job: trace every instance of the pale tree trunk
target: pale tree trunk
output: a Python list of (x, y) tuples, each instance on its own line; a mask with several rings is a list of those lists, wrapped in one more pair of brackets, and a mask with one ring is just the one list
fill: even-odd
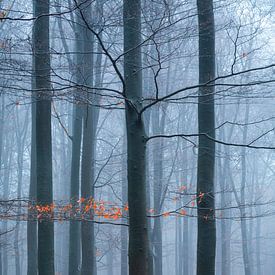
[[(121, 255), (121, 275), (128, 275), (128, 246), (127, 248), (128, 242), (128, 230), (125, 226), (121, 226)], [(125, 206), (127, 202), (127, 166), (126, 153), (127, 153), (124, 149), (126, 148), (127, 140), (126, 142), (126, 137), (125, 135), (123, 139), (122, 154), (122, 178), (121, 176), (122, 184), (122, 191), (121, 189), (122, 197), (122, 202), (123, 206)], [(127, 223), (127, 219), (126, 217), (127, 213), (124, 209), (123, 212), (123, 217), (121, 222), (123, 223)]]
[[(148, 246), (149, 244), (148, 253), (148, 275), (154, 275), (154, 268), (153, 247), (152, 240), (153, 236), (152, 221), (151, 217), (147, 218), (148, 238)], [(150, 180), (149, 172), (150, 168), (150, 162), (149, 157), (150, 153), (147, 152), (146, 157), (145, 164), (146, 184), (146, 204), (148, 209), (152, 208), (151, 207), (151, 203)], [(149, 98), (152, 84), (149, 72), (147, 76), (148, 80), (146, 80), (146, 77), (143, 78), (144, 84), (143, 96)], [(145, 133), (149, 134), (150, 126), (151, 114), (152, 112), (150, 108), (144, 115), (144, 123)], [(149, 151), (150, 150), (150, 146), (148, 146), (147, 150)]]
[[(214, 275), (215, 273), (216, 228), (214, 211), (215, 205), (214, 177), (215, 163), (215, 142), (205, 136), (204, 133), (215, 139), (215, 125), (214, 86), (203, 86), (199, 89), (198, 112), (199, 146), (198, 153), (197, 184), (197, 196), (203, 193), (203, 197), (197, 199), (198, 207), (198, 229), (197, 252), (197, 275)], [(197, 0), (198, 17), (199, 27), (199, 83), (203, 84), (215, 78), (215, 31), (213, 7), (213, 0)]]
[[(9, 133), (6, 135), (5, 142), (5, 152), (3, 155), (3, 187), (4, 199), (8, 199), (9, 197), (10, 189), (10, 185), (11, 167), (13, 156), (13, 146), (14, 146), (13, 142), (14, 138), (13, 133)], [(4, 248), (3, 251), (3, 274), (9, 274), (8, 251), (9, 250)], [(7, 234), (4, 234), (1, 239), (2, 242), (4, 246), (8, 246), (8, 238)], [(8, 231), (8, 221), (4, 219), (3, 226), (3, 231), (4, 233)]]
[[(241, 168), (242, 173), (241, 178), (241, 188), (240, 201), (241, 225), (242, 247), (243, 255), (243, 259), (245, 275), (251, 275), (251, 269), (249, 256), (248, 237), (248, 233), (247, 222), (245, 216), (246, 216), (245, 209), (241, 207), (243, 206), (241, 205), (245, 205), (245, 192), (247, 177), (246, 156), (246, 149), (244, 146), (241, 153), (241, 164), (242, 170)], [(245, 124), (249, 123), (248, 122), (249, 114), (249, 107), (248, 100), (246, 100), (245, 119)], [(243, 140), (243, 144), (246, 144), (247, 136), (247, 126), (244, 127)]]
[[(182, 270), (180, 274), (184, 274), (188, 275), (189, 273), (189, 258), (190, 256), (189, 245), (188, 241), (190, 236), (189, 235), (189, 218), (185, 216), (186, 217), (179, 218), (182, 219), (182, 248), (181, 246), (182, 254), (182, 258), (180, 259), (182, 262)], [(187, 148), (187, 141), (182, 141), (183, 162), (182, 169), (183, 167), (183, 172), (181, 173), (181, 177), (180, 184), (183, 185), (188, 182), (188, 172), (187, 174), (188, 168), (188, 156), (186, 148)], [(184, 204), (188, 204), (188, 199), (184, 199)]]
[[(34, 14), (37, 18), (34, 23), (34, 32), (33, 39), (34, 51), (35, 87), (37, 92), (36, 103), (36, 149), (37, 171), (37, 200), (39, 204), (46, 205), (51, 205), (53, 201), (52, 172), (52, 152), (51, 129), (51, 91), (50, 73), (51, 69), (50, 64), (49, 39), (49, 15), (49, 0), (36, 0), (34, 3)], [(41, 220), (38, 224), (38, 271), (39, 275), (54, 275), (54, 223), (50, 220)]]
[[(220, 269), (221, 274), (227, 275), (231, 275), (231, 263), (230, 256), (231, 240), (230, 242), (231, 234), (231, 221), (228, 221), (227, 216), (230, 215), (230, 210), (225, 210), (231, 200), (231, 194), (229, 191), (228, 175), (228, 171), (231, 169), (228, 157), (229, 156), (228, 147), (226, 147), (224, 155), (225, 155), (224, 159), (218, 158), (217, 164), (217, 168), (218, 172), (217, 175), (217, 179), (220, 184), (220, 193), (221, 191), (220, 205), (221, 209), (225, 209), (221, 211), (220, 234), (221, 249), (220, 254), (220, 258), (221, 262)], [(225, 121), (226, 108), (225, 102), (223, 102), (221, 112), (221, 123)], [(223, 127), (220, 131), (221, 132), (220, 139), (224, 140), (226, 133)], [(231, 127), (227, 137), (229, 139), (232, 137), (234, 125)], [(220, 145), (218, 151), (221, 151), (221, 147)], [(238, 112), (236, 110), (236, 117)]]
[[(71, 201), (75, 208), (77, 208), (77, 202), (79, 198), (80, 178), (80, 166), (81, 150), (82, 128), (82, 120), (83, 112), (81, 102), (83, 94), (82, 89), (78, 88), (75, 92), (74, 99), (73, 114), (72, 125), (73, 123), (72, 144), (71, 169), (70, 186), (70, 197)], [(70, 220), (69, 239), (69, 275), (78, 275), (80, 272), (80, 223), (77, 221)], [(75, 40), (76, 38), (75, 47), (77, 54), (75, 60), (76, 65), (75, 74), (76, 81), (80, 86), (83, 82), (84, 57), (83, 48), (83, 31), (81, 16), (78, 11), (75, 17), (77, 21), (76, 27)]]
[[(28, 132), (28, 126), (29, 112), (27, 111), (26, 110), (25, 115), (24, 122), (21, 129), (20, 125), (19, 112), (17, 107), (16, 114), (16, 119), (15, 121), (16, 125), (16, 129), (17, 151), (17, 197), (20, 201), (22, 192), (23, 170), (23, 162), (24, 150), (27, 132)], [(21, 267), (20, 262), (21, 256), (19, 250), (19, 245), (20, 223), (20, 219), (16, 220), (15, 235), (14, 239), (15, 261), (15, 271), (16, 275), (21, 275)], [(21, 208), (19, 208), (17, 213), (19, 218), (21, 214)]]
[(141, 41), (141, 1), (124, 0), (123, 11), (124, 37), (124, 65), (125, 93), (127, 140), (128, 193), (129, 211), (129, 274), (134, 275), (148, 275), (148, 236), (146, 212), (146, 178), (145, 174), (146, 154), (146, 138), (143, 119), (139, 112), (142, 107), (142, 93), (141, 48), (138, 46)]
[[(183, 226), (182, 220), (181, 218), (177, 218), (178, 219), (175, 219), (176, 232), (175, 245), (176, 249), (175, 270), (175, 274), (177, 275), (181, 275), (182, 273), (183, 267), (183, 244), (182, 237), (183, 239), (183, 235), (182, 224)], [(178, 188), (180, 188), (181, 176), (181, 172), (178, 172), (177, 174)], [(176, 203), (177, 210), (181, 205), (181, 201), (177, 200), (177, 205)], [(187, 260), (185, 259), (184, 259), (185, 262)], [(179, 160), (180, 161), (181, 161), (180, 157)]]
[[(4, 126), (5, 108), (5, 97), (3, 93), (1, 95), (1, 107), (0, 124), (0, 173), (2, 173), (2, 161), (3, 143), (3, 134)], [(0, 247), (0, 275), (4, 274), (2, 272), (3, 265), (2, 260), (3, 262), (2, 255), (2, 247)], [(1, 3), (0, 5), (1, 7)], [(0, 239), (1, 241), (1, 237)]]
[[(162, 152), (163, 148), (163, 144), (162, 139), (156, 139), (153, 144), (153, 150), (154, 184), (153, 188), (154, 206), (155, 214), (159, 215), (161, 211), (161, 207), (160, 203), (161, 203), (162, 194), (163, 166), (163, 154)], [(154, 247), (154, 269), (155, 275), (162, 275), (162, 243), (161, 218), (159, 217), (154, 219), (154, 223), (152, 240)], [(156, 135), (162, 134), (164, 130), (164, 117), (160, 118), (161, 116), (159, 111), (159, 107), (155, 107), (153, 112), (152, 119), (152, 126), (153, 134)]]
[[(256, 207), (256, 213), (258, 217), (257, 216), (256, 225), (256, 230), (255, 235), (256, 241), (256, 275), (262, 275), (261, 256), (261, 216), (260, 218), (261, 211), (261, 207), (260, 205)], [(257, 160), (254, 156), (254, 167), (255, 175), (256, 193), (259, 197), (261, 193), (261, 188), (259, 180), (257, 162)], [(264, 182), (264, 180), (261, 174), (261, 181)]]
[[(35, 90), (35, 86), (34, 75), (32, 75), (32, 93), (31, 116), (31, 161), (30, 174), (29, 197), (30, 203), (33, 204), (37, 197), (37, 187), (36, 164), (36, 106), (34, 90)], [(28, 212), (27, 233), (27, 275), (37, 275), (38, 268), (37, 263), (37, 221), (33, 220), (34, 212), (32, 209), (29, 209)], [(33, 63), (33, 72), (34, 70), (34, 61)]]

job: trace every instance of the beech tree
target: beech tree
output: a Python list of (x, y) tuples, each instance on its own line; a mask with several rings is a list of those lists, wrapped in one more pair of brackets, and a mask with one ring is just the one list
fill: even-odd
[[(51, 205), (53, 201), (52, 172), (52, 152), (51, 129), (51, 82), (50, 78), (51, 70), (50, 62), (49, 31), (49, 1), (39, 0), (33, 2), (34, 6), (34, 14), (37, 18), (34, 24), (33, 44), (34, 46), (34, 72), (36, 95), (36, 159), (37, 191), (37, 201), (42, 205)], [(54, 275), (54, 223), (50, 220), (44, 220), (38, 223), (38, 275)]]
[(274, 95), (273, 15), (274, 11), (272, 0), (211, 1), (153, 0), (64, 0), (44, 1), (0, 0), (0, 270), (0, 274), (94, 275), (141, 274), (149, 275), (216, 274), (273, 274), (274, 197), (274, 110), (272, 102)]
[(133, 275), (138, 274), (148, 274), (148, 234), (146, 214), (146, 181), (145, 174), (146, 152), (146, 134), (144, 128), (143, 116), (139, 113), (142, 107), (142, 76), (141, 49), (140, 45), (141, 41), (141, 1), (124, 0), (123, 5), (124, 46), (124, 87), (126, 120), (127, 138), (127, 163), (129, 218), (129, 274)]
[(215, 29), (213, 7), (213, 1), (197, 0), (199, 32), (199, 83), (204, 85), (199, 89), (198, 106), (198, 130), (199, 136), (198, 151), (197, 186), (198, 220), (197, 261), (197, 275), (215, 275), (216, 233), (215, 218), (215, 186), (214, 181), (215, 159), (215, 141), (208, 138), (208, 134), (211, 138), (215, 139), (215, 108), (214, 101), (215, 85), (207, 86), (207, 83), (215, 79)]

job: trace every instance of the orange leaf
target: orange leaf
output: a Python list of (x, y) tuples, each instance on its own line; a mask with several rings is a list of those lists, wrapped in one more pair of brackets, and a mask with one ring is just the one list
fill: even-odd
[(187, 213), (186, 210), (182, 209), (179, 211), (180, 215), (185, 216), (186, 216)]
[(170, 212), (165, 212), (161, 215), (164, 217), (166, 217), (170, 216)]

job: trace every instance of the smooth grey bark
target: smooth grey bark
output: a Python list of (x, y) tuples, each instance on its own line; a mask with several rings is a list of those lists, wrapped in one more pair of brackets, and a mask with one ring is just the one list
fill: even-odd
[[(152, 220), (149, 216), (149, 218), (147, 218), (148, 238), (148, 243), (149, 247), (148, 252), (148, 275), (154, 275), (154, 267), (153, 246), (152, 241), (153, 235)], [(150, 153), (148, 152), (146, 154), (145, 166), (146, 172), (145, 170), (146, 176), (146, 204), (148, 209), (152, 209), (151, 202), (150, 181), (149, 171), (150, 169), (150, 161), (149, 157)], [(148, 71), (147, 73), (143, 78), (143, 83), (144, 81), (143, 88), (144, 86), (143, 92), (143, 96), (148, 98), (151, 94), (152, 82), (150, 78), (150, 74)], [(149, 134), (150, 130), (150, 124), (152, 112), (151, 108), (144, 113), (144, 125), (145, 133)], [(150, 149), (150, 145), (147, 149), (147, 151), (151, 150)]]
[[(90, 90), (85, 92), (86, 105), (83, 108), (83, 144), (81, 168), (81, 197), (85, 199), (94, 198), (94, 172), (95, 150), (95, 140), (98, 115), (98, 109), (93, 106), (94, 102), (93, 99), (95, 98), (92, 93), (94, 91)], [(86, 1), (81, 15), (84, 22), (85, 28), (83, 35), (83, 48), (82, 52), (85, 53), (84, 74), (83, 84), (89, 87), (93, 87), (93, 71), (94, 61), (93, 59), (94, 37), (91, 31), (89, 30), (87, 25), (91, 26), (92, 10), (91, 3), (94, 1)], [(81, 221), (81, 238), (82, 258), (81, 275), (96, 275), (95, 247), (94, 232), (94, 224), (86, 221)], [(91, 211), (91, 215), (93, 215), (92, 210)]]
[[(220, 236), (221, 248), (220, 255), (221, 263), (220, 270), (221, 274), (227, 275), (231, 275), (231, 261), (230, 257), (231, 243), (231, 221), (226, 219), (227, 216), (230, 216), (230, 210), (227, 209), (221, 212), (222, 216), (220, 223)], [(217, 178), (220, 185), (220, 190), (221, 194), (220, 199), (220, 205), (221, 209), (225, 208), (231, 201), (232, 194), (227, 190), (230, 190), (230, 184), (228, 178), (228, 171), (231, 169), (229, 159), (229, 149), (230, 148), (226, 147), (224, 152), (225, 156), (223, 159), (219, 156), (217, 163), (217, 171), (218, 169)], [(225, 102), (223, 102), (221, 113), (221, 121), (225, 121), (226, 107)], [(233, 132), (234, 126), (233, 124), (227, 134), (227, 138), (231, 139)], [(220, 139), (223, 140), (226, 134), (225, 129), (221, 129), (221, 135)], [(237, 107), (236, 114), (234, 120), (235, 121), (237, 117), (238, 111)], [(218, 151), (221, 151), (221, 147), (220, 145)]]
[[(256, 213), (257, 217), (256, 221), (255, 230), (256, 246), (255, 244), (256, 254), (256, 263), (255, 274), (258, 275), (262, 275), (262, 269), (263, 271), (262, 264), (262, 256), (261, 239), (261, 235), (262, 227), (261, 222), (262, 220), (260, 215), (262, 210), (260, 204), (256, 209)], [(261, 194), (261, 186), (259, 179), (261, 180), (261, 182), (265, 182), (266, 171), (263, 172), (264, 177), (262, 177), (262, 173), (261, 172), (261, 177), (260, 179), (259, 176), (259, 170), (257, 166), (258, 164), (257, 159), (254, 155), (253, 166), (255, 185), (255, 190), (256, 194), (257, 194), (255, 199), (257, 200), (257, 196)]]
[[(80, 183), (79, 185), (80, 169), (80, 151), (81, 147), (82, 125), (82, 108), (76, 104), (74, 105), (73, 116), (73, 133), (71, 165), (70, 192), (70, 196), (72, 204), (76, 207), (77, 202), (79, 198), (79, 191)], [(80, 223), (77, 221), (70, 220), (69, 239), (69, 275), (75, 275), (79, 274), (80, 264)]]
[[(31, 209), (28, 210), (28, 216), (29, 216), (27, 224), (27, 275), (37, 275), (38, 268), (37, 263), (37, 222), (33, 219), (34, 215), (34, 211)], [(36, 164), (36, 122), (35, 124), (36, 104), (34, 100), (33, 101), (31, 107), (32, 124), (31, 131), (31, 160), (30, 175), (29, 198), (31, 204), (36, 201), (37, 193), (37, 187)]]
[(141, 1), (124, 0), (123, 5), (124, 46), (124, 92), (126, 99), (125, 103), (126, 111), (127, 146), (128, 188), (129, 216), (129, 274), (134, 275), (148, 275), (148, 236), (146, 210), (146, 178), (145, 174), (146, 154), (146, 137), (143, 119), (139, 112), (142, 107), (142, 93), (141, 50), (139, 45), (141, 41)]
[[(121, 275), (128, 275), (128, 230), (125, 226), (121, 226), (120, 232), (121, 240)], [(121, 188), (123, 189), (121, 191), (122, 195), (122, 205), (125, 206), (128, 201), (127, 198), (127, 161), (126, 156), (127, 152), (123, 149), (126, 148), (127, 143), (126, 138), (126, 134), (123, 139), (123, 144), (122, 149), (123, 147), (122, 154), (122, 177), (121, 175), (122, 184)], [(126, 217), (127, 213), (123, 208), (123, 217), (121, 221), (122, 223), (126, 223), (128, 222)]]
[[(155, 214), (160, 216), (161, 208), (162, 192), (163, 186), (162, 188), (163, 174), (163, 139), (158, 139), (154, 141), (153, 146), (154, 183), (153, 190), (154, 206)], [(152, 237), (154, 248), (154, 271), (156, 275), (162, 275), (162, 236), (161, 217), (159, 217), (154, 219), (153, 235)], [(165, 117), (164, 113), (161, 117), (161, 113), (159, 111), (159, 107), (155, 107), (153, 111), (152, 120), (152, 129), (154, 135), (158, 135), (164, 132)]]
[[(93, 166), (94, 148), (92, 140), (94, 137), (94, 132), (92, 118), (93, 114), (90, 106), (86, 106), (84, 110), (83, 142), (82, 164), (81, 167), (81, 197), (87, 199), (94, 196), (93, 180), (94, 178), (92, 164)], [(94, 227), (93, 223), (86, 221), (81, 221), (81, 238), (82, 256), (82, 260), (81, 275), (87, 275), (94, 274), (94, 266), (95, 262), (94, 260), (95, 256), (94, 237)]]
[[(95, 129), (93, 127), (93, 113), (90, 106), (87, 106), (84, 110), (83, 142), (82, 164), (81, 167), (81, 197), (87, 199), (94, 196), (94, 192), (93, 181), (94, 178), (92, 164), (93, 166), (93, 161), (94, 153), (95, 149), (93, 145), (92, 139), (94, 139), (94, 133)], [(93, 223), (85, 221), (81, 221), (81, 226), (82, 264), (81, 271), (82, 275), (94, 274), (94, 266), (95, 262), (94, 260), (95, 256), (94, 237), (94, 227)]]
[[(106, 256), (107, 273), (109, 275), (114, 275), (114, 245), (112, 235), (113, 237), (113, 231), (112, 227), (109, 227), (107, 230), (106, 234), (109, 236), (108, 247), (107, 258)], [(112, 191), (113, 190), (108, 190), (108, 201), (113, 201), (113, 199), (112, 195), (110, 191)]]
[[(197, 190), (198, 218), (197, 253), (197, 275), (215, 275), (215, 270), (216, 233), (215, 214), (215, 202), (214, 181), (215, 159), (215, 142), (209, 139), (204, 135), (200, 135), (199, 139), (197, 177)], [(197, 5), (199, 29), (199, 83), (203, 84), (215, 78), (215, 28), (213, 8), (213, 0), (197, 0)], [(198, 110), (198, 129), (200, 134), (206, 134), (215, 139), (215, 117), (214, 94), (215, 90), (214, 86), (203, 86), (199, 89)], [(203, 197), (199, 197), (200, 194), (204, 194)]]
[[(2, 161), (3, 143), (3, 133), (4, 127), (5, 109), (5, 97), (3, 93), (1, 95), (1, 107), (0, 124), (0, 171), (1, 173), (2, 165)], [(0, 275), (2, 275), (3, 265), (2, 260), (3, 262), (2, 253), (2, 247), (0, 247)], [(0, 6), (1, 8), (1, 3)]]
[(5, 110), (5, 95), (3, 94), (1, 94), (1, 107), (0, 124), (0, 169), (2, 166), (2, 160), (3, 144), (3, 134), (4, 126)]
[[(188, 240), (190, 236), (189, 233), (189, 218), (187, 217), (182, 217), (182, 228), (182, 245), (181, 249), (182, 257), (180, 260), (182, 263), (182, 270), (180, 274), (188, 275), (190, 267), (189, 266), (189, 259), (190, 255), (189, 254), (190, 252)], [(188, 172), (187, 174), (188, 168), (188, 154), (186, 148), (188, 147), (187, 145), (187, 141), (183, 140), (185, 141), (182, 141), (182, 149), (183, 155), (182, 160), (183, 164), (182, 166), (183, 170), (181, 174), (180, 182), (183, 184), (188, 181)], [(188, 203), (187, 198), (185, 198), (184, 204)]]
[[(17, 198), (20, 199), (21, 197), (22, 191), (23, 169), (23, 164), (24, 148), (28, 130), (28, 129), (29, 114), (27, 110), (25, 116), (22, 127), (22, 130), (20, 126), (20, 121), (19, 116), (18, 109), (17, 107), (16, 114), (16, 119), (15, 121), (16, 125), (16, 129), (17, 151)], [(15, 261), (15, 274), (17, 275), (21, 275), (21, 267), (20, 263), (21, 255), (19, 249), (19, 245), (20, 223), (20, 219), (16, 220), (15, 231), (14, 241)], [(19, 218), (21, 214), (21, 209), (20, 206), (17, 212), (18, 216)]]
[[(175, 262), (175, 274), (177, 275), (181, 275), (183, 270), (183, 239), (182, 241), (183, 235), (182, 225), (183, 227), (182, 219), (180, 218), (176, 218), (178, 219), (175, 219), (176, 232), (175, 241), (175, 247), (176, 251), (175, 256), (176, 257)], [(181, 181), (181, 176), (179, 171), (177, 174), (177, 180), (179, 184)], [(181, 203), (180, 201), (177, 201), (176, 208), (177, 206), (177, 210), (180, 207)], [(177, 186), (180, 187), (180, 186), (181, 185)]]
[[(30, 174), (29, 197), (31, 206), (37, 199), (37, 191), (36, 158), (36, 100), (35, 89), (34, 66), (34, 56), (32, 62), (32, 92), (31, 115), (31, 157)], [(28, 210), (27, 234), (27, 275), (37, 275), (38, 268), (37, 263), (37, 222), (33, 218), (35, 213), (30, 207)]]
[[(74, 100), (73, 113), (73, 123), (72, 146), (71, 168), (70, 189), (70, 196), (72, 204), (76, 207), (77, 202), (79, 198), (80, 178), (80, 165), (81, 151), (82, 129), (83, 106), (81, 100), (82, 100), (83, 92), (81, 88), (78, 88), (75, 92)], [(76, 275), (80, 273), (80, 223), (74, 220), (70, 221), (69, 244), (69, 275)], [(83, 82), (83, 67), (84, 57), (82, 53), (83, 51), (83, 29), (81, 26), (82, 20), (80, 20), (80, 15), (81, 14), (77, 13), (76, 18), (77, 19), (76, 30), (75, 36), (76, 40), (75, 46), (77, 54), (75, 59), (76, 65), (75, 73), (76, 75), (76, 82), (81, 85)]]
[[(223, 217), (225, 218), (221, 220), (221, 273), (225, 275), (230, 275), (231, 271), (230, 254), (230, 250), (231, 244), (230, 237), (231, 233), (230, 226), (229, 222), (225, 219), (227, 217)], [(225, 189), (227, 192), (227, 185), (228, 187), (227, 181), (229, 180), (225, 177), (227, 177), (227, 173), (226, 169), (230, 169), (228, 161), (228, 159), (225, 159), (223, 163), (223, 167), (220, 167), (221, 173), (220, 172), (221, 193), (221, 208), (225, 208), (229, 200), (228, 201), (227, 196), (225, 193)]]
[[(242, 208), (241, 205), (245, 205), (245, 192), (247, 176), (246, 154), (246, 148), (244, 147), (242, 148), (241, 157), (241, 168), (242, 166), (241, 172), (241, 183), (240, 202), (241, 224), (242, 247), (243, 255), (243, 259), (245, 275), (251, 275), (251, 269), (249, 255), (249, 251), (248, 244), (249, 240), (247, 234), (248, 236), (247, 222), (245, 216), (246, 216), (245, 209)], [(249, 114), (249, 107), (248, 100), (246, 100), (245, 117), (245, 124), (249, 123), (248, 122)], [(243, 137), (243, 144), (246, 144), (248, 131), (247, 133), (247, 124), (244, 128)]]
[[(9, 136), (8, 134), (5, 140), (5, 152), (3, 155), (3, 171), (4, 169), (3, 178), (3, 188), (4, 198), (7, 199), (9, 198), (10, 190), (10, 186), (11, 168), (14, 151), (13, 153), (13, 145), (14, 147), (13, 141), (14, 137), (11, 133)], [(7, 249), (3, 249), (3, 263), (2, 261), (3, 267), (3, 274), (9, 274), (8, 253)], [(3, 223), (3, 232), (7, 232), (8, 230), (8, 222), (6, 219)], [(8, 243), (8, 238), (7, 234), (4, 234), (2, 240), (1, 240), (6, 246)]]
[[(51, 92), (50, 73), (51, 69), (50, 64), (49, 39), (49, 0), (36, 0), (33, 2), (34, 6), (34, 16), (38, 18), (34, 22), (33, 34), (35, 79), (36, 97), (36, 149), (37, 171), (37, 200), (40, 205), (51, 205), (53, 201), (52, 172), (52, 152), (51, 129)], [(38, 224), (38, 275), (54, 275), (54, 223), (50, 220), (41, 219)]]

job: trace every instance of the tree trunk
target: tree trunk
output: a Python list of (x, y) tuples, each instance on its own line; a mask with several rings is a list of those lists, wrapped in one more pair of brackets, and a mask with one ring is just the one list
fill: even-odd
[(139, 112), (142, 106), (142, 83), (141, 60), (141, 48), (138, 46), (141, 41), (141, 1), (124, 0), (123, 12), (124, 30), (124, 52), (126, 53), (124, 57), (124, 69), (125, 87), (124, 91), (126, 99), (125, 103), (126, 107), (127, 148), (128, 185), (129, 217), (129, 274), (134, 275), (148, 275), (148, 245), (146, 207), (146, 179), (145, 174), (146, 152), (146, 137), (144, 127), (143, 119)]
[[(163, 155), (162, 151), (163, 144), (162, 139), (156, 139), (153, 144), (153, 152), (154, 174), (154, 206), (155, 214), (159, 215), (161, 211), (161, 205), (160, 205), (162, 194), (163, 167)], [(153, 237), (152, 236), (154, 248), (154, 267), (155, 275), (162, 275), (162, 243), (161, 218), (159, 217), (154, 219)], [(162, 134), (164, 130), (164, 126), (163, 119), (159, 119), (161, 115), (158, 107), (155, 107), (152, 118), (152, 124), (153, 134), (156, 135)]]
[[(32, 75), (32, 95), (33, 101), (31, 107), (31, 160), (30, 175), (29, 198), (32, 205), (36, 201), (37, 195), (37, 191), (36, 158), (36, 106), (34, 90), (35, 90), (35, 82), (34, 75)], [(27, 262), (27, 275), (37, 275), (37, 270), (38, 272), (37, 265), (37, 221), (33, 220), (34, 212), (31, 208), (28, 211), (28, 216), (29, 216), (27, 224)], [(33, 60), (33, 72), (34, 70), (34, 58)]]
[[(18, 108), (17, 107), (16, 114), (16, 119), (15, 121), (16, 125), (16, 129), (17, 151), (17, 197), (20, 201), (22, 192), (23, 170), (23, 166), (24, 158), (23, 160), (24, 153), (24, 149), (26, 138), (26, 137), (28, 130), (29, 113), (26, 109), (25, 114), (24, 122), (21, 129), (20, 124), (21, 122), (19, 118)], [(20, 219), (16, 219), (15, 234), (14, 240), (15, 260), (15, 271), (16, 275), (20, 275), (21, 273), (21, 267), (20, 263), (21, 255), (19, 249), (19, 245), (20, 223)], [(17, 212), (18, 216), (19, 218), (21, 214), (21, 209), (20, 206)]]
[[(243, 259), (245, 275), (251, 275), (251, 269), (249, 255), (249, 251), (248, 244), (249, 240), (247, 234), (248, 236), (247, 222), (245, 216), (246, 216), (245, 209), (241, 207), (243, 206), (241, 205), (245, 205), (245, 192), (247, 176), (246, 157), (246, 148), (244, 147), (242, 148), (241, 157), (241, 165), (242, 169), (240, 170), (242, 171), (241, 180), (240, 204), (241, 222), (241, 231), (242, 241)], [(243, 140), (243, 144), (246, 144), (247, 136), (247, 126), (249, 115), (249, 107), (248, 100), (246, 100), (245, 119), (246, 126), (244, 127)]]
[[(3, 143), (3, 136), (5, 112), (5, 96), (2, 92), (1, 97), (1, 107), (0, 124), (0, 172), (1, 174), (2, 165), (2, 161)], [(0, 247), (0, 275), (4, 274), (3, 273), (3, 265), (2, 260), (3, 262), (2, 253), (2, 247)], [(0, 5), (1, 7), (1, 3)]]
[[(52, 174), (52, 153), (51, 130), (51, 92), (50, 73), (51, 69), (50, 64), (49, 39), (49, 15), (49, 0), (36, 0), (34, 3), (34, 14), (37, 18), (34, 23), (34, 33), (33, 37), (34, 51), (35, 87), (37, 91), (36, 104), (36, 148), (37, 170), (37, 200), (40, 205), (51, 205), (53, 201)], [(50, 220), (42, 219), (38, 224), (38, 271), (39, 275), (54, 275), (54, 223)]]
[[(95, 139), (97, 123), (96, 118), (96, 112), (95, 107), (90, 104), (94, 104), (93, 99), (92, 90), (85, 91), (86, 99), (87, 101), (83, 109), (83, 146), (81, 168), (81, 197), (86, 199), (94, 197), (94, 171), (95, 149)], [(94, 38), (92, 33), (85, 24), (91, 24), (92, 12), (91, 8), (92, 0), (86, 1), (83, 9), (82, 15), (85, 19), (84, 25), (85, 29), (83, 33), (83, 49), (82, 51), (85, 55), (85, 60), (83, 69), (84, 75), (83, 84), (89, 87), (93, 87), (93, 50)], [(95, 275), (96, 271), (94, 231), (94, 224), (86, 221), (81, 221), (81, 237), (82, 259), (81, 275)]]
[[(79, 198), (80, 178), (80, 164), (81, 150), (82, 128), (83, 106), (81, 101), (82, 89), (78, 88), (75, 92), (74, 100), (73, 113), (73, 121), (72, 148), (71, 167), (70, 190), (70, 195), (71, 201), (75, 208), (77, 208), (77, 202)], [(70, 241), (69, 248), (69, 275), (78, 275), (80, 272), (80, 223), (77, 221), (70, 220), (70, 228), (69, 237)], [(81, 14), (77, 13), (76, 18), (77, 21), (75, 38), (76, 38), (75, 48), (77, 53), (75, 63), (76, 61), (76, 68), (75, 73), (76, 77), (76, 81), (80, 86), (83, 82), (82, 77), (84, 72), (83, 71), (84, 66), (83, 64), (84, 60), (83, 49), (83, 29), (81, 24), (82, 20), (80, 20), (80, 15)]]
[[(127, 249), (128, 241), (128, 230), (125, 226), (121, 226), (121, 275), (128, 275), (128, 247)], [(126, 151), (123, 149), (126, 148), (126, 135), (123, 139), (122, 161), (122, 179), (121, 177), (122, 183), (122, 202), (123, 206), (125, 206), (127, 202), (127, 180)], [(122, 223), (127, 223), (127, 218), (123, 217), (127, 215), (127, 212), (123, 210), (123, 214)]]
[[(198, 155), (197, 181), (198, 227), (197, 254), (197, 275), (215, 275), (216, 230), (214, 210), (215, 206), (214, 179), (215, 155), (215, 142), (206, 137), (204, 133), (215, 139), (215, 125), (214, 86), (209, 87), (203, 86), (199, 89), (198, 112), (199, 144)], [(199, 31), (199, 83), (203, 84), (215, 78), (215, 32), (213, 6), (213, 0), (197, 0)], [(199, 197), (201, 193), (204, 197)]]

